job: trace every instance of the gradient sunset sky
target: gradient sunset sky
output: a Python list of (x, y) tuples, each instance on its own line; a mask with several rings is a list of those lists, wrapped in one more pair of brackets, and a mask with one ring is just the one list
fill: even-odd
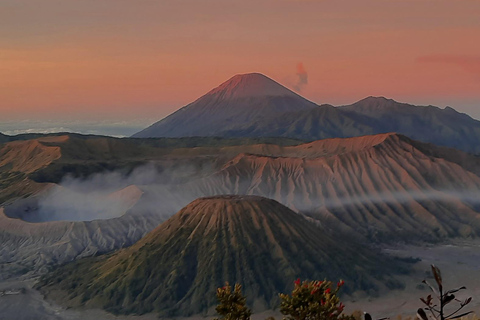
[[(0, 113), (3, 121), (81, 119), (109, 119), (154, 122), (192, 101), (237, 73), (261, 72), (317, 103), (349, 104), (368, 96), (383, 96), (410, 103), (453, 107), (480, 120), (480, 1), (456, 0), (245, 0), (177, 0), (173, 1), (93, 0), (2, 0), (0, 4)], [(297, 68), (303, 66), (309, 80), (298, 86)]]

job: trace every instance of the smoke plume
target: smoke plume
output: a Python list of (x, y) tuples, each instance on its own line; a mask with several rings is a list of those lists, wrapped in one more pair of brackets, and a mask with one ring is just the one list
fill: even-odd
[(6, 208), (7, 215), (32, 222), (59, 221), (92, 221), (92, 220), (117, 218), (125, 214), (134, 206), (136, 213), (145, 214), (153, 214), (167, 218), (200, 195), (180, 189), (185, 180), (195, 179), (204, 174), (205, 168), (186, 165), (181, 165), (165, 172), (151, 163), (137, 167), (128, 174), (121, 170), (93, 174), (85, 178), (77, 178), (66, 175), (58, 185), (38, 196), (18, 201)]
[(306, 71), (302, 62), (299, 62), (296, 67), (297, 69), (296, 73), (297, 77), (297, 81), (295, 85), (293, 87), (296, 91), (301, 92), (304, 87), (308, 84), (308, 74)]

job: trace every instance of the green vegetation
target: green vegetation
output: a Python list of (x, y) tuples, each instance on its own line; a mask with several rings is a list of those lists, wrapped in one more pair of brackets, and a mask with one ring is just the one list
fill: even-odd
[(227, 281), (224, 287), (217, 289), (217, 298), (220, 304), (216, 307), (216, 311), (220, 316), (220, 318), (215, 318), (215, 320), (249, 320), (252, 313), (250, 309), (246, 305), (246, 297), (242, 295), (241, 289), (241, 285), (237, 283), (234, 287), (234, 289), (232, 292), (232, 288)]
[(339, 290), (344, 284), (343, 280), (339, 281), (335, 287), (330, 281), (303, 281), (302, 284), (298, 278), (291, 295), (285, 294), (279, 294), (282, 300), (280, 308), (281, 313), (287, 316), (285, 320), (353, 320), (352, 316), (343, 315), (344, 306), (337, 295)]
[[(344, 306), (338, 296), (338, 291), (344, 284), (343, 280), (339, 281), (335, 287), (330, 281), (301, 281), (298, 279), (294, 282), (295, 286), (291, 294), (279, 294), (281, 300), (280, 311), (286, 316), (283, 320), (354, 320), (354, 316), (343, 314)], [(236, 283), (233, 292), (231, 287), (227, 282), (225, 286), (217, 289), (217, 298), (219, 303), (215, 310), (221, 317), (214, 320), (249, 320), (251, 315), (251, 311), (246, 305), (246, 298), (241, 291), (241, 285)]]
[[(281, 303), (280, 312), (286, 316), (282, 320), (350, 320), (373, 319), (368, 313), (363, 318), (359, 310), (350, 315), (343, 314), (344, 306), (338, 296), (339, 289), (344, 285), (344, 281), (340, 280), (335, 287), (331, 281), (301, 281), (297, 278), (292, 294), (280, 294)], [(417, 320), (450, 320), (462, 318), (471, 315), (474, 311), (462, 312), (460, 311), (472, 301), (472, 296), (460, 301), (454, 294), (467, 288), (463, 286), (449, 291), (444, 289), (440, 269), (431, 264), (432, 274), (436, 282), (437, 288), (432, 287), (426, 280), (422, 281), (432, 290), (439, 304), (434, 302), (432, 295), (420, 299), (426, 307), (417, 309)], [(246, 305), (246, 297), (242, 296), (240, 284), (236, 284), (233, 293), (228, 283), (222, 288), (217, 289), (217, 298), (219, 302), (216, 310), (221, 316), (220, 320), (250, 320), (251, 311)], [(398, 315), (397, 320), (402, 320), (402, 316)], [(479, 320), (475, 315), (472, 320)], [(275, 320), (270, 317), (266, 320)], [(447, 305), (451, 307), (449, 311)]]

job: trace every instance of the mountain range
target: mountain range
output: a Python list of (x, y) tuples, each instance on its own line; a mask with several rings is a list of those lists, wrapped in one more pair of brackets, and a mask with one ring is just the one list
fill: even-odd
[(326, 104), (318, 105), (305, 99), (262, 74), (252, 73), (235, 76), (198, 99), (134, 135), (139, 138), (156, 137), (181, 137), (204, 136), (235, 137), (285, 137), (309, 141), (330, 138), (343, 138), (391, 132), (396, 132), (417, 140), (455, 148), (472, 153), (480, 153), (480, 122), (449, 107), (442, 109), (432, 106), (415, 106), (380, 97), (369, 97), (348, 106), (336, 107)]
[(197, 100), (131, 138), (118, 138), (61, 133), (48, 135), (32, 134), (0, 137), (0, 280), (18, 277), (30, 278), (46, 274), (38, 287), (50, 298), (69, 306), (100, 307), (115, 313), (133, 314), (158, 312), (162, 315), (190, 315), (212, 311), (215, 288), (226, 281), (242, 283), (255, 308), (263, 309), (275, 306), (278, 292), (290, 290), (294, 278), (344, 278), (348, 284), (346, 291), (354, 295), (377, 294), (380, 288), (402, 288), (393, 273), (406, 272), (410, 267), (379, 252), (378, 245), (433, 243), (450, 239), (470, 239), (480, 236), (480, 157), (474, 155), (479, 145), (479, 122), (450, 108), (422, 107), (401, 104), (389, 99), (369, 97), (350, 106), (316, 105), (261, 74), (237, 75)]
[(0, 235), (1, 239), (0, 264), (5, 266), (3, 275), (9, 277), (8, 271), (41, 273), (54, 266), (85, 256), (112, 251), (132, 244), (196, 198), (225, 194), (254, 195), (271, 198), (322, 223), (325, 227), (378, 243), (424, 241), (435, 242), (451, 238), (471, 238), (480, 235), (480, 206), (477, 195), (480, 185), (480, 159), (473, 155), (452, 149), (419, 142), (399, 134), (387, 134), (341, 139), (329, 139), (306, 143), (292, 140), (276, 139), (167, 138), (161, 139), (124, 139), (78, 135), (46, 136), (30, 140), (13, 141), (0, 145)]

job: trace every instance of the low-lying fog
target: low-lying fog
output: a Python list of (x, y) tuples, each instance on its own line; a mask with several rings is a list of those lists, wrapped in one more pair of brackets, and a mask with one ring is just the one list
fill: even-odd
[[(135, 168), (132, 172), (114, 171), (94, 174), (86, 178), (75, 178), (68, 175), (56, 186), (40, 195), (19, 201), (7, 207), (5, 211), (8, 216), (32, 222), (55, 221), (63, 220), (70, 221), (87, 221), (120, 217), (133, 207), (137, 213), (159, 214), (167, 218), (187, 204), (198, 197), (214, 195), (218, 193), (245, 194), (252, 194), (274, 198), (288, 206), (294, 202), (298, 210), (307, 211), (321, 209), (331, 210), (353, 206), (369, 204), (369, 205), (432, 201), (437, 202), (463, 202), (478, 212), (480, 208), (480, 190), (460, 190), (436, 189), (391, 191), (366, 194), (355, 194), (331, 198), (324, 194), (308, 194), (310, 206), (300, 200), (306, 195), (296, 194), (305, 190), (292, 191), (298, 199), (293, 201), (287, 190), (263, 195), (261, 188), (252, 187), (255, 183), (245, 178), (236, 180), (234, 184), (211, 188), (203, 177), (213, 172), (212, 168), (207, 168), (182, 165), (163, 172), (152, 163)], [(214, 184), (219, 184), (217, 179)]]

